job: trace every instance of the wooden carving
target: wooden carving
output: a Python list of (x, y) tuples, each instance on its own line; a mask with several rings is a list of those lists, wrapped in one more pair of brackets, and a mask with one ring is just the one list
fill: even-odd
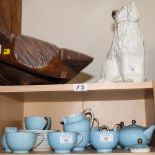
[[(21, 35), (17, 35), (17, 36), (8, 32), (4, 29), (0, 27), (0, 43), (1, 47), (0, 60), (0, 65), (7, 65), (7, 67), (1, 71), (0, 75), (2, 76), (4, 70), (10, 72), (12, 69), (11, 75), (15, 74), (14, 77), (18, 76), (29, 77), (29, 80), (26, 80), (26, 84), (35, 84), (35, 82), (32, 82), (35, 78), (41, 82), (37, 82), (37, 84), (56, 83), (65, 83), (69, 81), (83, 69), (92, 62), (93, 58), (85, 54), (80, 53), (75, 51), (63, 48), (60, 48), (53, 44), (51, 44), (41, 40), (27, 36)], [(24, 79), (22, 83), (22, 81), (15, 82), (17, 81), (12, 82), (12, 84), (25, 84)], [(8, 80), (12, 77), (8, 75), (7, 80)]]

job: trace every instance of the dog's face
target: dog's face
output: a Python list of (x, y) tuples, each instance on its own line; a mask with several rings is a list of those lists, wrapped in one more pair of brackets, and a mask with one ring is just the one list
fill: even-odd
[(139, 15), (138, 10), (137, 10), (134, 2), (129, 3), (127, 6), (122, 7), (120, 10), (113, 10), (112, 12), (112, 16), (116, 23), (118, 23), (124, 21), (130, 21), (135, 22), (139, 20)]

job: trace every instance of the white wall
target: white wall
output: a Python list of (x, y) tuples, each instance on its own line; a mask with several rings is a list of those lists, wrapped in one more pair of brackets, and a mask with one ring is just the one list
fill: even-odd
[[(28, 35), (42, 39), (55, 44), (60, 47), (68, 48), (82, 52), (94, 57), (94, 61), (79, 74), (74, 80), (74, 82), (95, 82), (99, 80), (101, 71), (101, 67), (104, 61), (105, 61), (106, 55), (110, 48), (113, 37), (113, 32), (112, 27), (113, 21), (111, 17), (111, 13), (113, 9), (117, 9), (126, 4), (131, 0), (23, 0), (22, 29), (22, 33)], [(155, 10), (154, 8), (155, 4), (155, 0), (134, 0), (139, 10), (141, 18), (140, 21), (140, 26), (142, 30), (144, 36), (146, 49), (145, 64), (145, 74), (148, 80), (155, 79), (155, 39)]]

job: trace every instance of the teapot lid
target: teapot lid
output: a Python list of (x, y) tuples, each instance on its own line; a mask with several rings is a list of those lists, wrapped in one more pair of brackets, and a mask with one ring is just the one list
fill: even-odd
[(132, 127), (135, 128), (145, 128), (143, 126), (137, 125), (135, 120), (132, 120), (132, 124), (127, 126), (127, 127), (131, 127), (132, 129)]

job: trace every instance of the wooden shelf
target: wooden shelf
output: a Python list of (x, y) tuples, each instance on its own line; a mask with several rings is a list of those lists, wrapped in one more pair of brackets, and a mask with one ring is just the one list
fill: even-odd
[[(91, 155), (98, 154), (103, 155), (107, 154), (108, 155), (132, 155), (130, 154), (135, 155), (139, 155), (142, 153), (132, 153), (128, 151), (126, 151), (122, 149), (115, 149), (110, 153), (97, 153), (95, 150), (90, 149), (80, 152), (71, 152), (70, 155), (78, 155), (76, 154)], [(34, 151), (30, 152), (29, 154), (23, 154), (26, 155), (34, 154), (38, 155), (53, 154), (61, 155), (63, 154), (59, 154), (52, 152), (54, 151), (40, 152), (32, 152)], [(150, 153), (149, 151), (149, 155), (154, 155), (155, 153), (155, 149), (154, 147)], [(8, 153), (0, 152), (1, 155), (5, 155), (6, 154), (8, 155), (12, 155), (12, 153)], [(20, 155), (18, 154), (13, 154), (16, 155)]]
[[(74, 88), (75, 84), (58, 84), (54, 85), (31, 85), (13, 86), (0, 86), (0, 93), (18, 92), (55, 92), (64, 91), (62, 92), (74, 91)], [(90, 83), (86, 84), (87, 86), (87, 91), (106, 90), (135, 90), (139, 89), (143, 90), (148, 89), (153, 89), (153, 86), (152, 81), (146, 81), (148, 82), (131, 83)]]
[[(6, 126), (16, 126), (23, 129), (24, 125), (23, 121), (25, 116), (51, 116), (52, 120), (52, 128), (55, 129), (62, 130), (62, 125), (59, 123), (62, 117), (65, 116), (78, 113), (82, 111), (87, 108), (91, 108), (95, 112), (95, 116), (99, 119), (101, 125), (104, 124), (108, 125), (111, 129), (117, 122), (124, 121), (126, 125), (130, 124), (132, 119), (135, 119), (139, 125), (148, 126), (155, 123), (154, 100), (153, 81), (146, 81), (148, 82), (132, 83), (91, 83), (85, 84), (87, 90), (83, 93), (74, 93), (76, 84), (67, 84), (45, 85), (38, 85), (16, 86), (0, 86), (0, 107), (0, 123), (0, 135), (2, 138), (3, 130)], [(87, 149), (86, 151), (80, 152), (72, 152), (69, 154), (74, 155), (80, 154), (89, 155), (101, 154), (104, 155), (130, 155), (131, 153), (122, 149), (116, 149), (111, 153), (98, 153), (92, 149)], [(31, 152), (25, 155), (37, 154), (35, 155), (57, 154), (51, 151), (45, 152)], [(0, 150), (0, 155), (12, 155), (12, 153), (6, 153)], [(149, 154), (150, 155), (155, 155), (155, 146)], [(138, 155), (141, 153), (132, 153), (132, 155)], [(153, 140), (155, 141), (155, 137)]]

